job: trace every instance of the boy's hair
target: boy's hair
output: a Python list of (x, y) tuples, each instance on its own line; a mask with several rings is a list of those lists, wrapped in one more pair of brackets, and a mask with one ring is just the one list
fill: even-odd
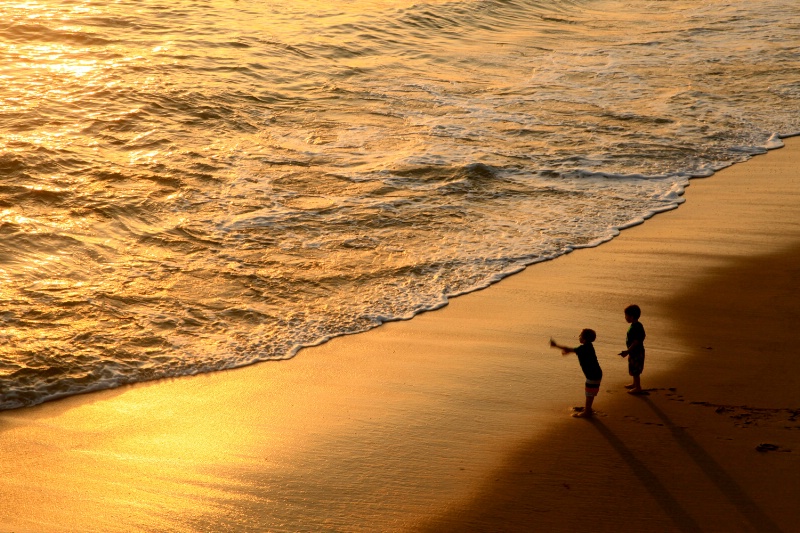
[(641, 310), (639, 306), (634, 304), (627, 307), (626, 307), (624, 311), (625, 315), (627, 315), (637, 319), (640, 318), (641, 314)]
[(596, 333), (594, 330), (590, 329), (584, 329), (581, 331), (581, 335), (586, 342), (594, 342), (596, 338)]

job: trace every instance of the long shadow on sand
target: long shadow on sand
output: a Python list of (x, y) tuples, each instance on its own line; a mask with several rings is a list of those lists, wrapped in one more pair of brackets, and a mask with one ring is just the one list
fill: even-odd
[(647, 396), (640, 397), (648, 406), (662, 421), (671, 433), (674, 439), (684, 450), (731, 504), (737, 509), (756, 531), (767, 533), (778, 533), (782, 531), (745, 492), (741, 487), (691, 436), (678, 426)]
[(593, 425), (608, 442), (621, 458), (625, 461), (632, 471), (651, 494), (667, 515), (671, 517), (677, 528), (681, 531), (686, 533), (703, 531), (702, 529), (673, 496), (653, 472), (641, 461), (635, 455), (602, 421), (595, 417), (591, 420)]

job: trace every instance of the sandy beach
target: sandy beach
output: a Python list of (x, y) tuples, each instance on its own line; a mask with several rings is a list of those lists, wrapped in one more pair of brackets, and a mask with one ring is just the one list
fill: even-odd
[[(35, 407), (0, 413), (0, 532), (127, 531), (508, 531), (796, 531), (800, 490), (800, 362), (795, 349), (800, 253), (800, 139), (786, 139), (786, 147), (690, 183), (683, 206), (627, 230), (611, 242), (533, 266), (485, 290), (456, 298), (445, 308), (302, 351), (291, 360), (77, 396)], [(583, 377), (576, 360), (547, 347), (549, 337), (572, 344), (584, 326), (598, 331), (596, 346), (604, 377), (593, 420), (571, 419), (571, 409), (583, 403)], [(627, 363), (619, 357), (627, 329), (622, 310), (629, 302), (642, 306), (648, 358), (642, 380), (647, 395), (626, 395)]]

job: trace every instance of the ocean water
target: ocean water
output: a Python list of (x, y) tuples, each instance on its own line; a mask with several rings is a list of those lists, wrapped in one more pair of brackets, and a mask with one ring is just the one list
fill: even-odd
[(780, 137), (800, 132), (800, 4), (794, 0), (727, 1), (643, 0), (389, 0), (324, 2), (313, 0), (13, 0), (0, 4), (0, 340), (0, 409), (12, 409), (68, 395), (140, 381), (205, 372), (295, 356), (297, 349), (445, 305), (449, 297), (481, 288), (536, 262), (607, 241), (624, 228), (679, 205), (688, 181), (781, 145)]

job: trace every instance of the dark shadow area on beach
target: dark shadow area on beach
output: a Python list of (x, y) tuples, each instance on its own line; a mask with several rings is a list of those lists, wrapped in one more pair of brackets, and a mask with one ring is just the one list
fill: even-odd
[[(778, 533), (782, 531), (747, 494), (731, 475), (686, 431), (677, 425), (648, 397), (642, 395), (641, 400), (656, 414), (670, 432), (673, 438), (725, 497), (743, 516), (755, 530), (765, 533)], [(607, 439), (614, 436), (610, 431), (602, 429), (602, 424), (596, 424)], [(622, 455), (624, 444), (620, 441), (621, 447), (614, 446)], [(633, 469), (635, 465), (635, 456), (628, 462)], [(668, 498), (659, 498), (659, 502), (668, 502)], [(678, 513), (673, 515), (671, 511), (669, 516), (680, 517)], [(694, 529), (685, 529), (685, 531), (694, 531)], [(648, 490), (653, 490), (648, 484)], [(637, 476), (641, 477), (637, 471)]]
[[(695, 356), (687, 361), (683, 372), (708, 378), (688, 380), (686, 384), (675, 381), (684, 395), (690, 394), (697, 399), (722, 404), (728, 399), (739, 405), (758, 404), (762, 407), (797, 408), (797, 391), (800, 387), (800, 378), (795, 370), (796, 329), (800, 314), (798, 310), (798, 280), (800, 276), (800, 243), (767, 255), (730, 259), (728, 263), (716, 268), (693, 286), (687, 287), (664, 303), (677, 324), (674, 335), (694, 350)], [(748, 376), (743, 386), (740, 376)]]
[(595, 417), (592, 422), (595, 427), (627, 465), (667, 515), (671, 518), (678, 530), (683, 533), (699, 532), (703, 530), (647, 465), (644, 461), (638, 458), (636, 453), (629, 448), (608, 426)]

